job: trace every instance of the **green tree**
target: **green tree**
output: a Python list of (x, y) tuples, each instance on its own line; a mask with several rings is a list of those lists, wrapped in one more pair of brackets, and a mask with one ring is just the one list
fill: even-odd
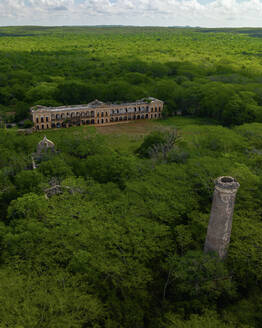
[(35, 170), (33, 171), (30, 170), (26, 171), (22, 171), (18, 173), (15, 177), (15, 184), (17, 187), (19, 194), (23, 194), (31, 192), (37, 192), (41, 191), (40, 187), (38, 186), (45, 180), (43, 175), (39, 172)]
[(222, 120), (223, 124), (228, 125), (240, 125), (246, 122), (252, 121), (252, 119), (247, 109), (248, 109), (244, 101), (239, 95), (235, 94), (235, 95), (231, 97), (226, 105), (224, 110), (222, 114)]
[(186, 255), (180, 258), (176, 256), (170, 258), (169, 271), (170, 269), (169, 278), (169, 292), (182, 303), (189, 299), (191, 300), (188, 306), (188, 311), (203, 311), (206, 306), (211, 303), (216, 303), (219, 299), (228, 302), (236, 296), (236, 287), (232, 279), (231, 273), (227, 269), (224, 263), (219, 260), (216, 256), (202, 253), (204, 252), (189, 251)]
[(70, 167), (64, 160), (62, 157), (61, 157), (56, 156), (51, 159), (46, 161), (41, 162), (39, 166), (39, 170), (42, 174), (48, 178), (56, 177), (62, 179), (63, 179), (72, 175), (73, 175), (72, 171)]

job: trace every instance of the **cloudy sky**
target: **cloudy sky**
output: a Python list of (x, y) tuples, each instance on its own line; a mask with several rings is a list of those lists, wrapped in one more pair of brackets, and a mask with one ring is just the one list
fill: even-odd
[(262, 27), (262, 0), (0, 0), (0, 26), (13, 25), (119, 25), (138, 25), (161, 26), (181, 26), (188, 25), (193, 26), (216, 27), (237, 27), (243, 26)]

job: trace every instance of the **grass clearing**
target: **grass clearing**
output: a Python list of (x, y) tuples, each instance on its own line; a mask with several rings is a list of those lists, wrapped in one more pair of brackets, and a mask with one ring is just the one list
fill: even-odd
[[(55, 142), (55, 135), (59, 136), (61, 132), (75, 135), (81, 134), (84, 138), (88, 138), (92, 134), (98, 133), (105, 138), (109, 146), (115, 150), (127, 153), (131, 153), (140, 146), (143, 141), (145, 136), (149, 134), (154, 130), (174, 128), (181, 130), (184, 135), (198, 134), (198, 126), (206, 126), (215, 125), (215, 122), (206, 119), (187, 117), (179, 117), (177, 116), (166, 119), (158, 120), (142, 120), (134, 121), (124, 124), (123, 123), (104, 126), (90, 126), (72, 127), (68, 129), (54, 129), (39, 131), (34, 134), (40, 138), (41, 138), (45, 135)], [(17, 129), (10, 129), (12, 132), (17, 133)]]

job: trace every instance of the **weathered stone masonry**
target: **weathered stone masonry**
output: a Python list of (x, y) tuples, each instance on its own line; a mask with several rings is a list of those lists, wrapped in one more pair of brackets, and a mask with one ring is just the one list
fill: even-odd
[(221, 259), (223, 259), (226, 257), (227, 251), (230, 241), (234, 208), (236, 195), (240, 185), (233, 177), (225, 177), (216, 178), (210, 219), (204, 248), (205, 252), (216, 252)]
[(122, 123), (133, 120), (146, 119), (154, 119), (161, 118), (164, 102), (160, 100), (150, 97), (150, 98), (139, 100), (133, 103), (111, 104), (104, 103), (97, 100), (85, 105), (79, 105), (55, 107), (36, 106), (31, 108), (32, 119), (36, 130), (42, 130), (51, 128), (55, 128), (85, 125), (107, 125), (117, 123)]

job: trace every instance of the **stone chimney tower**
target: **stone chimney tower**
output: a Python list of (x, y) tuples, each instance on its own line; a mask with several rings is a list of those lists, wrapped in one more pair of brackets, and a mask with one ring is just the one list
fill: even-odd
[(217, 252), (220, 258), (224, 259), (227, 253), (227, 250), (230, 240), (232, 226), (232, 222), (234, 210), (235, 200), (238, 189), (240, 185), (234, 178), (225, 176), (219, 178), (215, 180), (215, 188), (213, 198), (212, 209), (206, 238), (204, 250), (206, 252), (210, 252), (212, 251)]

